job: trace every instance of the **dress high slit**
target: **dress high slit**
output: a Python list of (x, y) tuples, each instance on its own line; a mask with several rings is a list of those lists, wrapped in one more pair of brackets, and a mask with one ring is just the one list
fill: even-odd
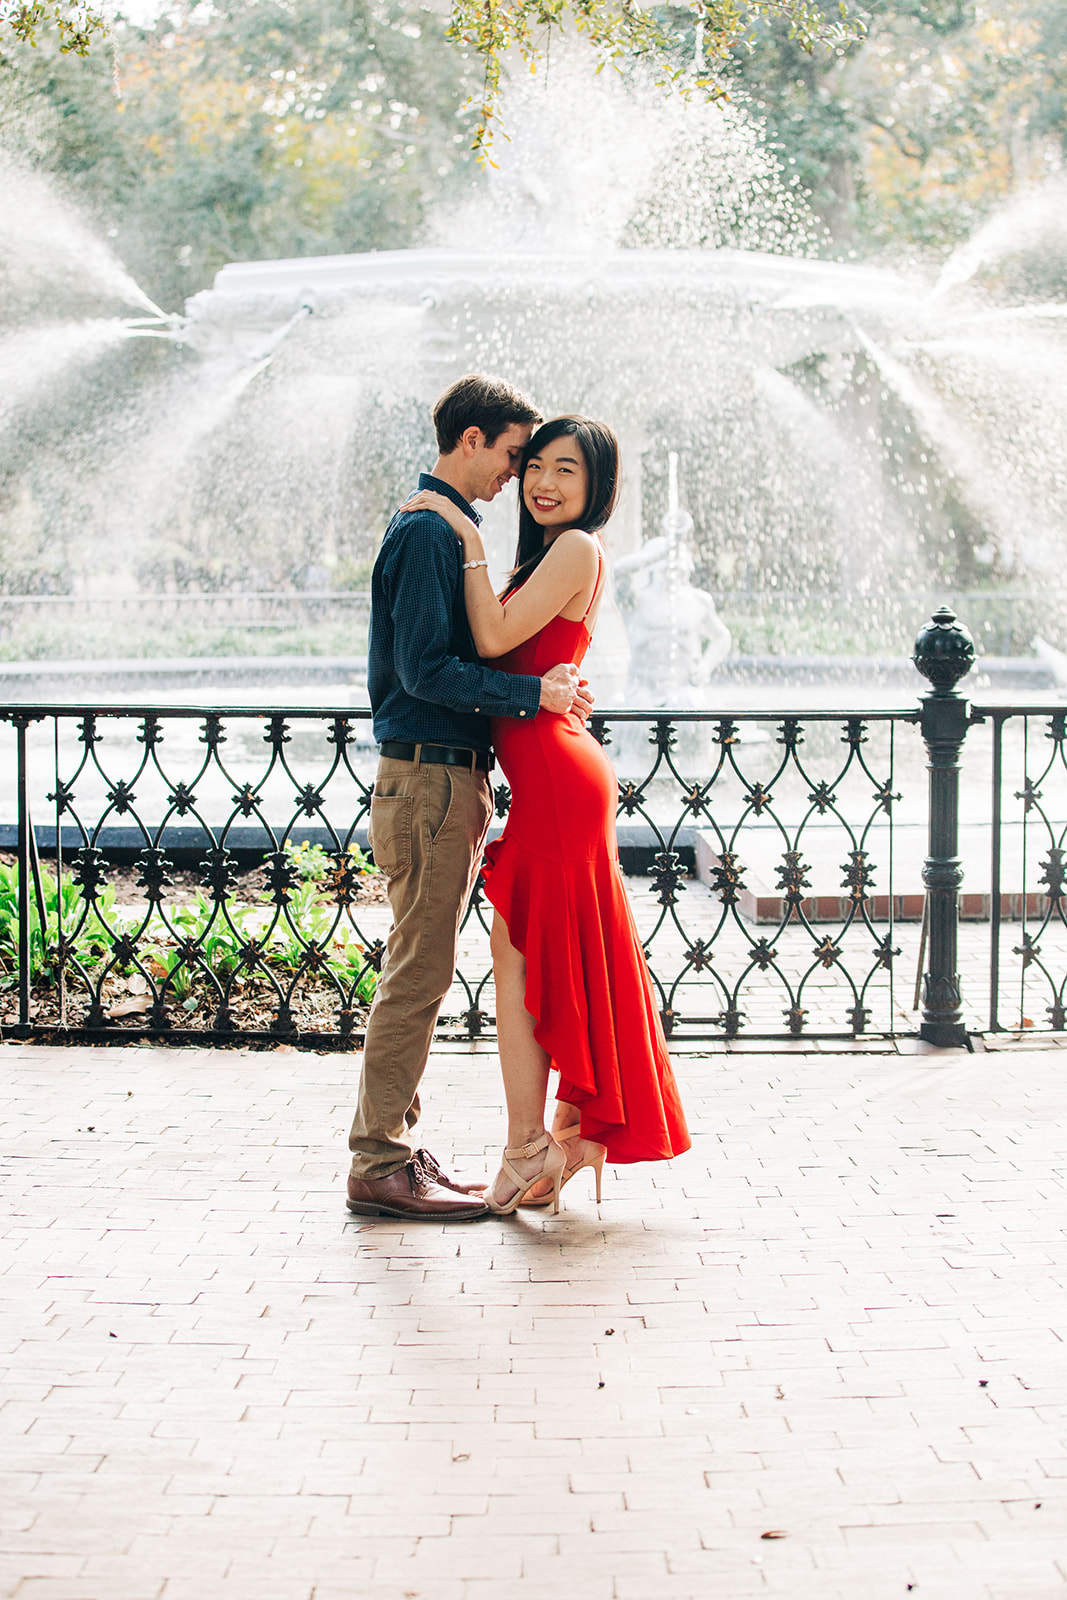
[[(482, 872), (486, 895), (507, 926), (510, 942), (526, 959), (525, 1004), (535, 1021), (534, 1034), (560, 1077), (555, 1097), (579, 1108), (582, 1138), (603, 1143), (613, 1164), (667, 1159), (688, 1149), (690, 1141), (654, 994), (619, 863), (616, 831), (617, 781), (605, 753), (575, 713), (559, 715), (541, 709), (533, 719), (493, 719), (492, 736), (497, 758), (511, 791), (511, 805), (503, 835), (487, 847)], [(498, 669), (541, 676), (561, 661), (580, 664), (592, 639), (586, 621), (555, 617), (535, 635), (492, 663)]]

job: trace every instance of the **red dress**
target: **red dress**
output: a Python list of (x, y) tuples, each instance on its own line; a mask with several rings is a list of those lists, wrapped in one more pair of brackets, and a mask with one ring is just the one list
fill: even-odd
[[(506, 923), (511, 943), (526, 957), (526, 1007), (536, 1020), (534, 1033), (560, 1076), (557, 1098), (580, 1108), (582, 1138), (603, 1143), (613, 1163), (667, 1159), (688, 1149), (690, 1141), (644, 956), (623, 881), (616, 841), (617, 778), (604, 752), (576, 714), (560, 715), (541, 710), (532, 721), (493, 718), (492, 737), (497, 757), (513, 795), (503, 836), (488, 845), (482, 871), (487, 897)], [(557, 616), (536, 634), (491, 664), (498, 669), (540, 676), (562, 661), (580, 663), (592, 639), (585, 622)]]

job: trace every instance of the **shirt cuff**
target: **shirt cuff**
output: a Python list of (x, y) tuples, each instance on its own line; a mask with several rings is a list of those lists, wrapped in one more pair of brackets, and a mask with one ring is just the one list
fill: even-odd
[(522, 676), (515, 678), (516, 693), (515, 700), (515, 709), (511, 714), (519, 718), (528, 719), (537, 715), (540, 705), (541, 681), (539, 677)]

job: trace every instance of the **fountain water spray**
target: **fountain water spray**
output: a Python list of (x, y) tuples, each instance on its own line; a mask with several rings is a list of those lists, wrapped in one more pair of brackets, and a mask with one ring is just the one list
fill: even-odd
[(693, 520), (689, 513), (680, 509), (678, 479), (678, 451), (669, 451), (668, 456), (668, 508), (660, 523), (667, 541), (666, 580), (666, 599), (668, 615), (673, 620), (669, 638), (667, 684), (669, 695), (674, 695), (681, 686), (679, 670), (679, 639), (677, 627), (673, 625), (678, 615), (679, 587), (681, 580), (681, 543), (693, 530)]
[(67, 300), (80, 295), (136, 307), (165, 324), (169, 316), (142, 290), (114, 254), (43, 175), (24, 168), (8, 157), (0, 155), (0, 213), (17, 225), (0, 228), (0, 276), (6, 279), (8, 316), (19, 311), (19, 302), (30, 296)]
[(1067, 244), (1067, 182), (1058, 178), (1045, 184), (1025, 188), (997, 209), (965, 242), (954, 249), (942, 268), (929, 297), (934, 300), (968, 283), (984, 269), (998, 267), (1006, 258), (1047, 247), (1061, 256)]
[[(436, 226), (437, 248), (282, 262), (235, 263), (186, 305), (187, 321), (162, 316), (104, 247), (85, 246), (85, 226), (33, 183), (26, 245), (0, 216), (0, 267), (17, 289), (15, 339), (0, 346), (0, 364), (24, 354), (36, 380), (4, 394), (7, 502), (25, 507), (26, 591), (293, 589), (328, 550), (337, 587), (361, 593), (383, 525), (433, 451), (430, 404), (464, 370), (502, 371), (551, 412), (579, 410), (612, 423), (623, 445), (624, 493), (608, 533), (635, 668), (626, 697), (659, 695), (709, 697), (709, 679), (735, 637), (746, 655), (818, 650), (893, 651), (908, 634), (923, 591), (955, 595), (978, 574), (991, 595), (1006, 573), (1006, 520), (1022, 535), (1043, 611), (1059, 604), (1067, 494), (1067, 322), (1061, 305), (992, 302), (962, 256), (932, 298), (920, 278), (813, 258), (813, 224), (742, 111), (681, 100), (607, 74), (591, 83), (554, 58), (551, 75), (509, 91), (509, 144), (498, 147), (499, 166)], [(610, 630), (604, 605), (596, 648)], [(625, 646), (612, 670), (624, 680)], [(510, 519), (499, 544), (514, 547)]]

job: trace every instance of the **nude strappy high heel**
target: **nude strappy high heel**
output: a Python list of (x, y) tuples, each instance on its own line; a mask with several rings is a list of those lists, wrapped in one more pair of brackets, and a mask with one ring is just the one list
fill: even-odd
[[(494, 1200), (490, 1189), (485, 1192), (484, 1199), (490, 1210), (497, 1215), (509, 1215), (515, 1211), (531, 1189), (543, 1181), (552, 1181), (552, 1192), (539, 1203), (552, 1204), (552, 1215), (559, 1214), (559, 1195), (566, 1163), (565, 1151), (547, 1131), (540, 1138), (517, 1147), (505, 1147), (501, 1168), (511, 1182), (517, 1186), (515, 1195), (503, 1204)], [(519, 1173), (509, 1158), (531, 1159), (542, 1151), (547, 1152), (541, 1171), (528, 1178)]]
[[(584, 1168), (591, 1168), (595, 1174), (595, 1190), (597, 1203), (601, 1201), (601, 1190), (602, 1172), (606, 1157), (606, 1147), (594, 1141), (587, 1141), (589, 1152), (574, 1167), (566, 1167), (560, 1181), (560, 1189)], [(580, 1138), (580, 1123), (576, 1123), (552, 1135), (561, 1146), (564, 1141)], [(552, 1199), (552, 1195), (524, 1198), (521, 1204), (528, 1207), (546, 1205)]]

